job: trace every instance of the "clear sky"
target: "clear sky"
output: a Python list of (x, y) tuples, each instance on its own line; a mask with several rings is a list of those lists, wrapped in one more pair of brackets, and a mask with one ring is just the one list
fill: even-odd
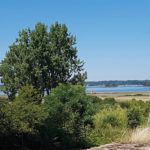
[(37, 22), (42, 22), (48, 25), (50, 25), (56, 21), (67, 24), (69, 31), (77, 37), (77, 45), (79, 57), (85, 61), (85, 68), (88, 73), (88, 80), (112, 80), (143, 79), (150, 79), (150, 0), (1, 0), (0, 3), (0, 61), (4, 58), (5, 54), (9, 49), (8, 47), (14, 42), (18, 35), (18, 31), (28, 27), (33, 28)]

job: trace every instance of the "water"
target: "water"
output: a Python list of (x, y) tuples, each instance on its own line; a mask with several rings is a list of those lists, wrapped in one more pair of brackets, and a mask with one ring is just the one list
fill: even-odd
[[(99, 87), (93, 86), (89, 86), (87, 87), (86, 88), (86, 92), (89, 93), (95, 92), (98, 93), (113, 93), (128, 92), (150, 92), (150, 87), (138, 86), (126, 86), (112, 87)], [(5, 94), (1, 91), (0, 90), (0, 95), (4, 95)]]
[(1, 88), (3, 85), (0, 81), (0, 96), (4, 95), (4, 94), (1, 90)]
[(111, 87), (102, 87), (88, 86), (90, 87), (86, 87), (86, 92), (89, 93), (95, 92), (98, 93), (113, 93), (128, 92), (150, 92), (150, 87), (138, 86), (125, 86)]
[(1, 90), (0, 92), (0, 96), (4, 95), (4, 94)]

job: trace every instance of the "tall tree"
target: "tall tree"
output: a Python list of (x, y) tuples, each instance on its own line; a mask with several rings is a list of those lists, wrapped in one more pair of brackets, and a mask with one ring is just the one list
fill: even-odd
[(25, 29), (19, 32), (19, 36), (16, 40), (11, 46), (7, 54), (0, 67), (0, 74), (2, 75), (5, 86), (5, 90), (4, 92), (8, 95), (10, 99), (13, 99), (20, 88), (28, 84), (38, 89), (42, 96), (46, 90), (48, 95), (52, 88), (54, 88), (60, 83), (74, 83), (74, 84), (78, 83), (83, 84), (86, 77), (86, 73), (83, 68), (84, 62), (79, 59), (77, 55), (77, 50), (75, 46), (76, 42), (76, 38), (68, 32), (67, 25), (56, 23), (51, 26), (50, 30), (45, 24), (39, 23), (36, 24), (35, 29), (31, 30), (32, 29)]

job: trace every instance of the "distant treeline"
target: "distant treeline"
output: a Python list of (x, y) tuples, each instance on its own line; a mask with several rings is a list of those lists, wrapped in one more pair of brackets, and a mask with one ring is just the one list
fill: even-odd
[(150, 86), (150, 80), (125, 80), (127, 81), (119, 80), (113, 80), (109, 81), (88, 81), (87, 80), (86, 85), (91, 86), (99, 86), (110, 87), (114, 87), (122, 85), (122, 86), (129, 85), (137, 85), (141, 86), (139, 85), (146, 86)]

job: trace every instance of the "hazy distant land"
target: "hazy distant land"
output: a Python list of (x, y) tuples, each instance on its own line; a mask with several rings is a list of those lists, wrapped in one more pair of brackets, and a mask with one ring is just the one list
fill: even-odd
[(95, 86), (106, 87), (110, 87), (125, 86), (133, 85), (136, 86), (150, 86), (150, 80), (110, 80), (106, 81), (87, 81), (86, 84), (88, 86)]

